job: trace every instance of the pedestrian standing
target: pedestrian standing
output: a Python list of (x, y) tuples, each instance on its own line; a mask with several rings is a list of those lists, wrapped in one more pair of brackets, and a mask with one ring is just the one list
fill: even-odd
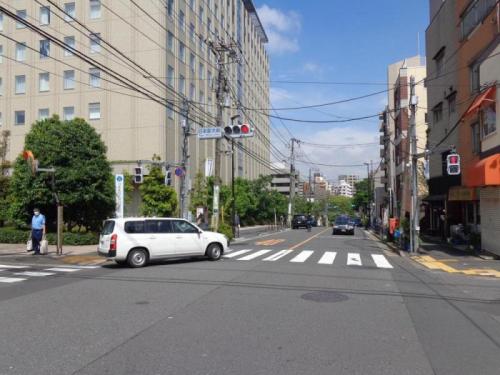
[(40, 255), (40, 244), (46, 232), (46, 221), (45, 217), (38, 208), (35, 208), (33, 212), (34, 214), (32, 218), (31, 228), (31, 232), (33, 249), (33, 255)]

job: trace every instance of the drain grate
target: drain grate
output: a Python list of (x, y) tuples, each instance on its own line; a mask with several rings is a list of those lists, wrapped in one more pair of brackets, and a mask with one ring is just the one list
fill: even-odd
[(342, 302), (347, 300), (350, 298), (346, 295), (341, 293), (328, 291), (319, 291), (315, 292), (304, 293), (301, 297), (302, 299), (315, 302), (324, 303), (329, 303)]

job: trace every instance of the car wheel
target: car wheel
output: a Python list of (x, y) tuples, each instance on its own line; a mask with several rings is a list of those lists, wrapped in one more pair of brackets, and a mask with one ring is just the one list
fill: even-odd
[(211, 261), (216, 261), (220, 259), (222, 255), (222, 250), (219, 244), (210, 244), (207, 250), (207, 255)]
[(135, 268), (137, 268), (142, 267), (146, 265), (148, 261), (148, 256), (147, 252), (143, 249), (134, 249), (129, 252), (127, 259), (127, 263), (130, 267)]

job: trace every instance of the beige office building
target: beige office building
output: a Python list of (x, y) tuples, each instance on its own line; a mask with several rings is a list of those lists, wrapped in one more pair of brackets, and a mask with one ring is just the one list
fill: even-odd
[[(13, 161), (23, 148), (24, 138), (34, 121), (57, 114), (63, 119), (84, 118), (98, 131), (108, 148), (108, 157), (113, 163), (115, 172), (132, 169), (138, 160), (150, 160), (154, 154), (171, 163), (179, 163), (182, 157), (181, 148), (183, 132), (181, 112), (184, 98), (189, 101), (191, 131), (196, 134), (198, 128), (215, 125), (217, 72), (216, 58), (209, 47), (210, 41), (232, 44), (237, 54), (226, 54), (227, 96), (225, 100), (224, 123), (228, 124), (231, 116), (240, 113), (242, 121), (254, 124), (257, 136), (240, 141), (247, 151), (236, 150), (236, 175), (250, 179), (269, 173), (269, 119), (256, 111), (237, 110), (237, 102), (248, 108), (269, 108), (269, 62), (265, 47), (267, 38), (251, 0), (136, 0), (132, 2), (121, 0), (54, 0), (52, 5), (46, 0), (11, 0), (0, 4), (51, 35), (155, 95), (162, 104), (126, 87), (110, 74), (79, 58), (71, 50), (61, 47), (5, 14), (0, 15), (0, 30), (5, 36), (0, 41), (0, 130), (10, 130), (11, 134), (7, 158)], [(191, 177), (215, 159), (214, 140), (199, 140), (195, 134), (189, 136), (189, 169)], [(231, 157), (227, 151), (222, 156), (222, 179), (227, 182), (231, 176)], [(223, 151), (229, 150), (229, 143), (222, 141)]]

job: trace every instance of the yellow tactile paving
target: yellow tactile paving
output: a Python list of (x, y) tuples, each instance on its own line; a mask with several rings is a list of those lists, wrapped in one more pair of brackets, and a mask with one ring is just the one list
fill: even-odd
[[(441, 270), (450, 273), (459, 273), (467, 275), (478, 276), (490, 276), (500, 278), (500, 271), (492, 269), (466, 269), (460, 270), (447, 265), (440, 260), (439, 260), (427, 255), (422, 256), (413, 256), (410, 258), (426, 267), (430, 269), (437, 270)], [(447, 259), (446, 262), (451, 260)]]
[(70, 255), (63, 258), (63, 263), (75, 265), (97, 265), (106, 262), (106, 260), (101, 257), (92, 255)]

